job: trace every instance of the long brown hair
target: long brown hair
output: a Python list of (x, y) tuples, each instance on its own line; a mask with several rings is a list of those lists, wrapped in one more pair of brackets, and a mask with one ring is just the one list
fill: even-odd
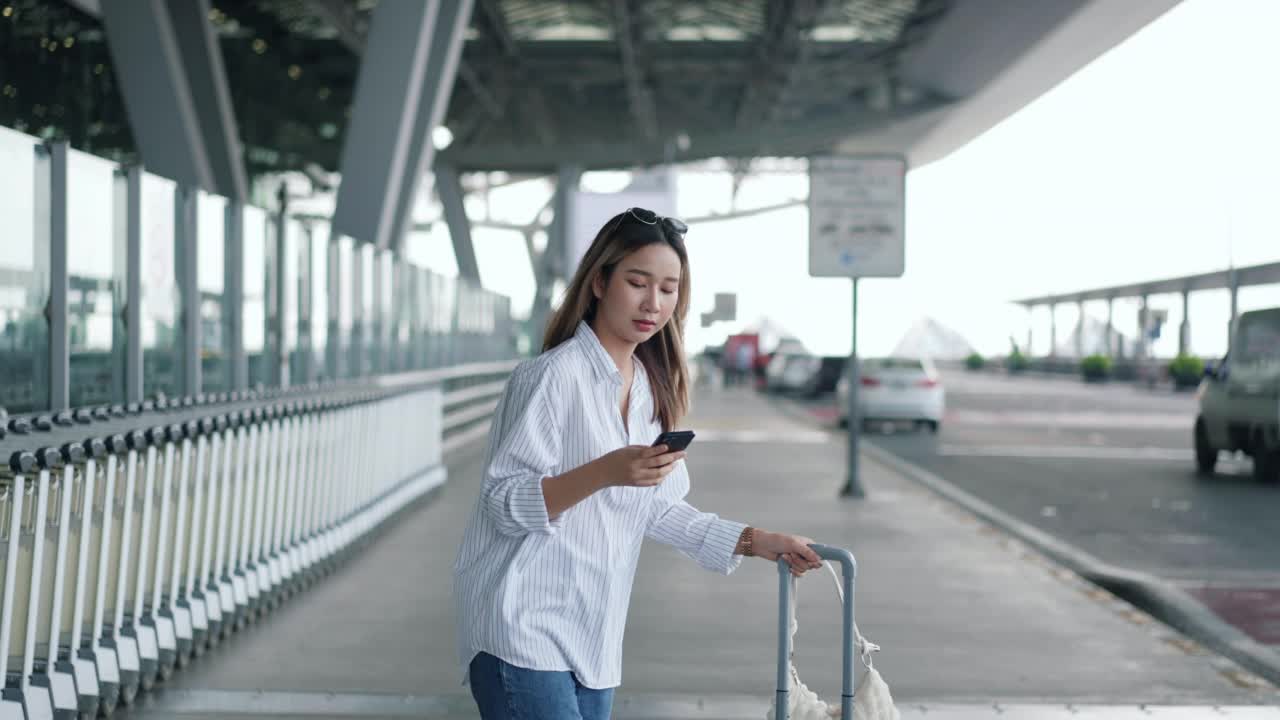
[(676, 306), (669, 320), (660, 331), (637, 347), (636, 354), (647, 372), (654, 400), (654, 419), (659, 421), (664, 431), (673, 429), (688, 410), (688, 373), (684, 358), (683, 329), (689, 306), (690, 279), (687, 253), (681, 235), (664, 229), (662, 222), (651, 226), (624, 213), (612, 217), (600, 230), (586, 252), (565, 292), (563, 302), (549, 320), (544, 337), (543, 352), (555, 347), (573, 337), (580, 321), (593, 322), (598, 303), (592, 288), (598, 275), (607, 287), (617, 265), (630, 254), (651, 244), (667, 243), (677, 254), (682, 264)]

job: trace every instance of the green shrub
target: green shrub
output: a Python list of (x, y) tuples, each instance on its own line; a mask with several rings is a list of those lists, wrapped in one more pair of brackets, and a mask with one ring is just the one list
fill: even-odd
[(1096, 381), (1103, 380), (1110, 376), (1112, 368), (1112, 361), (1108, 356), (1097, 354), (1085, 357), (1081, 362), (1081, 370), (1085, 379), (1089, 381)]
[(1204, 362), (1198, 357), (1185, 354), (1179, 354), (1169, 363), (1168, 372), (1175, 385), (1184, 387), (1198, 384), (1204, 372)]
[(1015, 348), (1009, 354), (1006, 361), (1007, 369), (1012, 373), (1018, 373), (1027, 369), (1029, 362), (1025, 355)]
[(981, 354), (974, 352), (967, 356), (965, 360), (966, 367), (971, 370), (981, 370), (985, 365), (985, 359)]

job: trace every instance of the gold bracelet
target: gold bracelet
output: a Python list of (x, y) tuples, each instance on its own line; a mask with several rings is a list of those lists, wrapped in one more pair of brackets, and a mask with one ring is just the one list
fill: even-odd
[(748, 525), (742, 532), (739, 539), (739, 544), (742, 548), (742, 554), (745, 558), (754, 556), (753, 548), (754, 532), (754, 528)]

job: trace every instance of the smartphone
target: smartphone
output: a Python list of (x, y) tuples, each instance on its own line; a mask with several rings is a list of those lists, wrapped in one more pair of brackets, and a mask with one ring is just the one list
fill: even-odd
[(695, 432), (688, 430), (675, 430), (661, 433), (654, 442), (653, 446), (661, 445), (665, 444), (668, 448), (668, 452), (676, 452), (685, 450), (693, 440), (695, 436)]

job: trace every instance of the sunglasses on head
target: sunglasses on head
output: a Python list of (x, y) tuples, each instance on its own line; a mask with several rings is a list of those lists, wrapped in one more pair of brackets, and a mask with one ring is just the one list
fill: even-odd
[(653, 211), (644, 208), (632, 207), (625, 211), (619, 224), (627, 221), (629, 217), (647, 225), (656, 225), (660, 223), (664, 230), (679, 235), (682, 240), (688, 229), (687, 224), (677, 218), (660, 216)]

